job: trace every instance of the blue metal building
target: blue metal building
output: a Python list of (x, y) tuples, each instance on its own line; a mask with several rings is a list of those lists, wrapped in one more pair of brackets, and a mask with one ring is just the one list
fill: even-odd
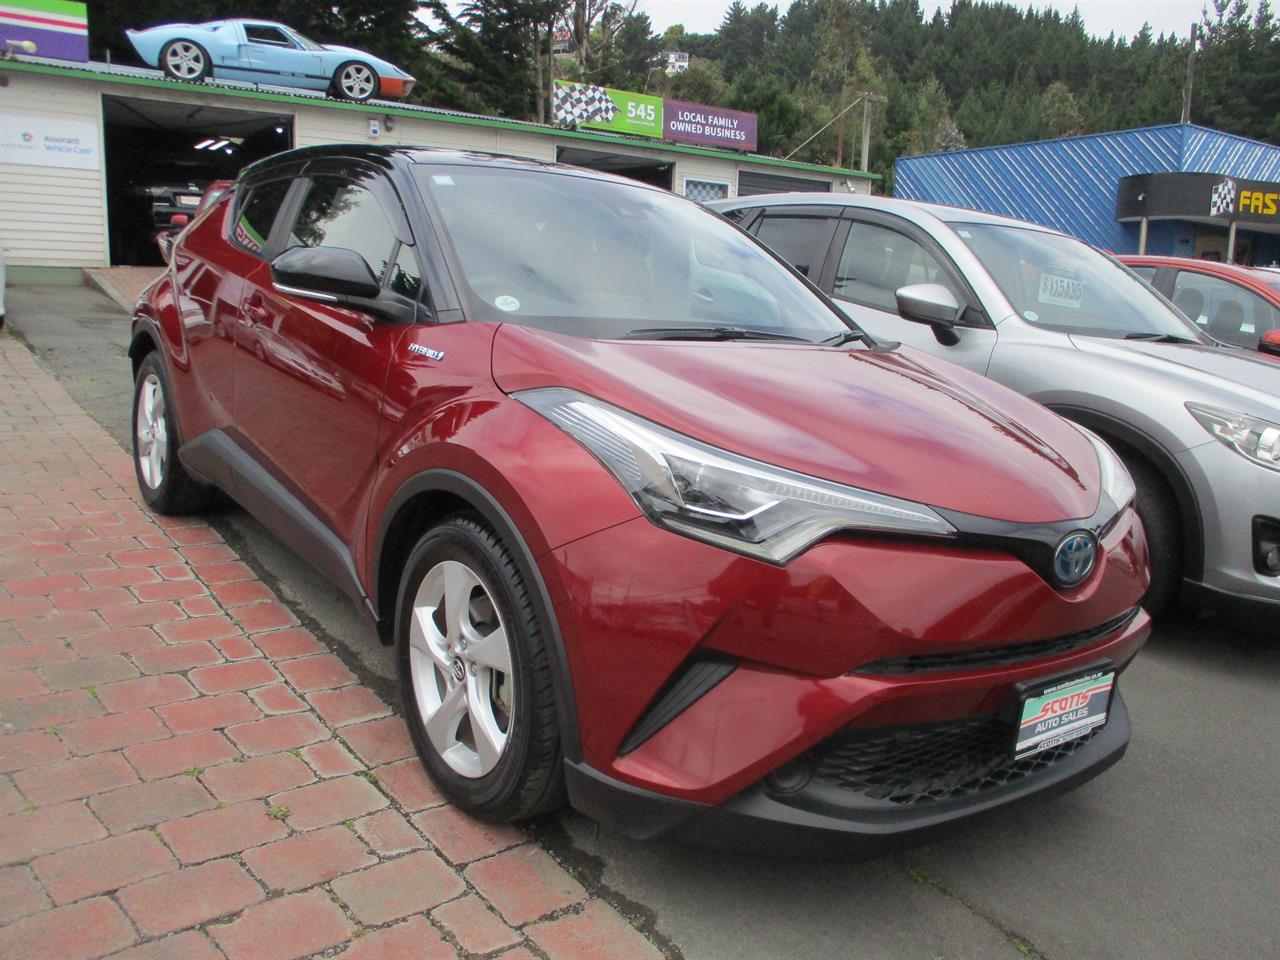
[[(1191, 124), (1169, 125), (897, 159), (893, 195), (986, 211), (1051, 226), (1112, 252), (1204, 257), (1263, 265), (1280, 260), (1280, 217), (1275, 199), (1280, 193), (1280, 147)], [(1215, 198), (1229, 186), (1235, 208), (1220, 210)], [(1213, 206), (1199, 191), (1217, 188)], [(1153, 207), (1146, 188), (1156, 185)], [(1127, 200), (1117, 207), (1129, 187)]]

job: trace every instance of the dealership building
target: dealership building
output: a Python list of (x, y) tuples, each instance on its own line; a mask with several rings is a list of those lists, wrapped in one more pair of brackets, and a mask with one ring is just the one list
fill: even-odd
[(1267, 266), (1280, 260), (1280, 147), (1192, 124), (1168, 125), (1035, 142), (900, 158), (895, 165), (893, 194), (904, 198), (949, 204), (1017, 218), (1056, 228), (1111, 252), (1196, 257)]
[(355, 103), (297, 89), (224, 80), (187, 83), (167, 79), (159, 71), (102, 63), (19, 57), (0, 61), (0, 238), (12, 282), (78, 277), (79, 268), (156, 262), (149, 207), (140, 191), (157, 183), (200, 183), (235, 175), (244, 164), (290, 147), (332, 143), (375, 143), (485, 151), (596, 168), (647, 182), (702, 200), (792, 190), (868, 193), (878, 177), (860, 171), (789, 161), (750, 153), (505, 119), (386, 101)]

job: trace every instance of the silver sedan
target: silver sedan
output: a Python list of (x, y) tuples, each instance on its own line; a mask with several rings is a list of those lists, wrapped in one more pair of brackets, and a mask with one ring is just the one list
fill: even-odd
[(757, 236), (829, 294), (859, 326), (878, 338), (905, 342), (1002, 382), (1101, 435), (1122, 455), (1138, 487), (1138, 507), (1148, 533), (1154, 571), (1146, 605), (1155, 613), (1181, 595), (1202, 602), (1241, 600), (1280, 605), (1280, 361), (1215, 343), (1119, 262), (1073, 238), (1043, 227), (962, 209), (886, 198), (821, 194), (783, 194), (715, 202), (709, 205)]

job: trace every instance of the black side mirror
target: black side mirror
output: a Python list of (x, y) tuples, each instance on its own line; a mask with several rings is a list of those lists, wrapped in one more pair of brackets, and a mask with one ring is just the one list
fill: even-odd
[(944, 285), (933, 283), (921, 283), (901, 287), (894, 293), (898, 312), (906, 320), (930, 325), (939, 343), (949, 346), (957, 344), (960, 340), (953, 328), (960, 322), (965, 308), (958, 303), (953, 293)]
[(373, 299), (381, 292), (378, 280), (366, 260), (359, 254), (349, 249), (323, 246), (315, 247), (298, 246), (284, 251), (271, 262), (272, 282), (285, 292), (331, 303), (340, 303), (345, 298)]
[(370, 265), (360, 254), (349, 249), (329, 246), (307, 247), (292, 247), (278, 255), (271, 263), (272, 283), (280, 292), (362, 312), (396, 322), (408, 322), (414, 319), (414, 310), (402, 299), (385, 295)]

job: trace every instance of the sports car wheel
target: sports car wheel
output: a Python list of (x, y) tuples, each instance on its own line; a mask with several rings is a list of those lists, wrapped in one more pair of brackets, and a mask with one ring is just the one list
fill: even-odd
[(211, 71), (209, 55), (199, 44), (189, 40), (177, 39), (166, 44), (161, 53), (160, 64), (162, 71), (173, 79), (191, 82), (204, 80)]
[(347, 99), (359, 102), (367, 101), (377, 93), (379, 86), (379, 78), (372, 68), (361, 62), (350, 62), (341, 66), (334, 76), (334, 88), (339, 95)]
[(521, 819), (557, 806), (563, 791), (558, 727), (549, 664), (530, 595), (510, 551), (489, 528), (470, 515), (457, 515), (428, 531), (410, 553), (401, 580), (396, 628), (398, 669), (407, 725), (420, 756), (447, 796), (461, 808), (495, 820)]

